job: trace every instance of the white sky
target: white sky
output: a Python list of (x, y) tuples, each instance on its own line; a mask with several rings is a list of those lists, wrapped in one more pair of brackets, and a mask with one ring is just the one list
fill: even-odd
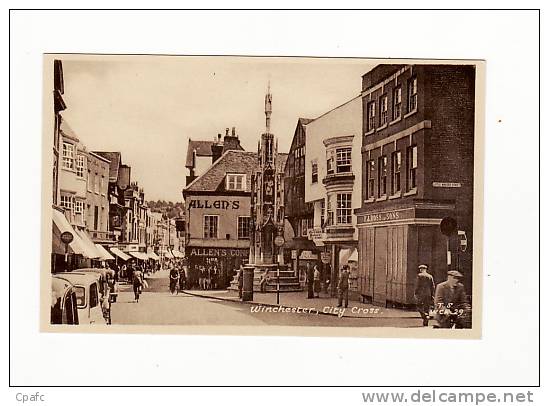
[(146, 200), (164, 199), (174, 201), (182, 201), (181, 191), (188, 171), (184, 168), (188, 139), (212, 140), (227, 127), (236, 126), (243, 147), (247, 150), (256, 151), (258, 138), (265, 128), (264, 97), (269, 79), (273, 96), (272, 132), (279, 139), (279, 152), (288, 152), (298, 117), (314, 118), (358, 95), (361, 87), (361, 75), (372, 69), (371, 61), (355, 59), (255, 58), (149, 56), (147, 57), (71, 57), (63, 59), (65, 87), (64, 99), (67, 105), (63, 115), (88, 150), (121, 151), (124, 164), (132, 166), (132, 179), (144, 187)]

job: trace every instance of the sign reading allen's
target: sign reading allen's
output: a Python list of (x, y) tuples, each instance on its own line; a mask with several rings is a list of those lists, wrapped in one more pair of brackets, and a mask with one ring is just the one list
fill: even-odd
[(240, 201), (236, 200), (219, 200), (211, 201), (207, 199), (202, 201), (203, 200), (196, 200), (192, 199), (189, 203), (188, 209), (196, 208), (201, 209), (211, 209), (209, 208), (227, 210), (229, 209), (236, 210), (240, 209)]
[(249, 252), (248, 249), (241, 249), (207, 248), (191, 248), (189, 253), (191, 256), (214, 257), (248, 257)]

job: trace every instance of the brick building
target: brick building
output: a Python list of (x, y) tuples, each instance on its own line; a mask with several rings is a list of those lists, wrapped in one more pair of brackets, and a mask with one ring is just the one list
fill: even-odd
[(451, 217), (457, 220), (457, 229), (465, 232), (470, 248), (460, 253), (457, 232), (449, 238), (452, 267), (463, 273), (466, 289), (470, 294), (472, 279), (473, 208), (475, 67), (466, 65), (379, 65), (363, 76), (362, 95), (363, 113), (362, 158), (362, 206), (355, 211), (359, 230), (359, 288), (362, 295), (376, 304), (385, 305), (392, 303), (408, 305), (414, 303), (413, 292), (418, 264), (427, 263), (437, 283), (445, 279), (447, 268), (447, 240), (440, 230), (441, 219)]

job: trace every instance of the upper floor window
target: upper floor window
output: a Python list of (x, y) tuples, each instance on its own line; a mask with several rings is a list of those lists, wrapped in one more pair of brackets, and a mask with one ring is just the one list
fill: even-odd
[(84, 178), (85, 168), (85, 163), (86, 161), (85, 156), (81, 155), (77, 155), (76, 162), (76, 175), (81, 178)]
[(418, 164), (417, 157), (417, 146), (410, 146), (407, 150), (407, 165), (408, 169), (407, 174), (407, 189), (409, 190), (413, 189), (417, 187), (417, 168)]
[(248, 216), (239, 216), (238, 219), (238, 239), (246, 239), (250, 238), (250, 219), (252, 219)]
[(408, 80), (408, 112), (411, 112), (417, 109), (417, 77), (414, 77)]
[(100, 185), (99, 184), (100, 180), (98, 174), (99, 173), (95, 173), (94, 182), (94, 192), (97, 194), (99, 194), (100, 189)]
[(351, 172), (351, 159), (352, 147), (346, 147), (344, 148), (340, 148), (336, 149), (336, 159), (337, 173)]
[(381, 126), (387, 123), (388, 119), (388, 100), (387, 95), (383, 95), (380, 100), (380, 124)]
[(317, 183), (318, 181), (318, 164), (317, 160), (313, 160), (311, 163), (312, 172), (311, 173), (311, 182), (313, 183)]
[(392, 119), (395, 120), (400, 118), (401, 116), (402, 94), (402, 90), (400, 86), (399, 86), (394, 89), (393, 94), (393, 115)]
[(218, 237), (218, 216), (216, 215), (204, 215), (204, 238), (207, 239), (217, 239)]
[(74, 145), (69, 143), (64, 142), (63, 144), (62, 157), (62, 166), (64, 169), (68, 169), (73, 170), (74, 168)]
[(387, 191), (387, 158), (386, 156), (382, 156), (378, 158), (378, 196), (382, 196), (386, 195)]
[(326, 213), (327, 217), (326, 222), (326, 226), (328, 226), (334, 224), (334, 212), (333, 201), (333, 197), (332, 195), (328, 195), (327, 200), (327, 204)]
[(329, 175), (334, 174), (335, 168), (334, 156), (334, 152), (333, 150), (329, 150), (328, 152), (327, 150), (327, 158), (326, 162), (327, 174)]
[(61, 206), (70, 211), (72, 211), (73, 207), (73, 196), (71, 195), (61, 195), (61, 201), (60, 199)]
[(374, 191), (375, 183), (374, 172), (375, 174), (375, 161), (370, 159), (367, 163), (366, 172), (367, 170), (367, 198), (369, 199), (373, 199), (375, 195)]
[(352, 220), (352, 193), (337, 193), (337, 210), (336, 212), (337, 224), (351, 224)]
[(84, 208), (84, 202), (81, 200), (75, 200), (74, 203), (74, 213), (77, 214), (83, 214)]
[(368, 124), (368, 131), (373, 130), (375, 127), (376, 106), (376, 105), (375, 101), (368, 104), (367, 110)]
[(90, 192), (92, 192), (92, 187), (93, 177), (91, 175), (91, 171), (92, 170), (88, 169), (87, 184), (87, 190)]
[(246, 175), (244, 174), (227, 174), (226, 181), (226, 190), (245, 191), (246, 189)]
[(104, 176), (102, 175), (100, 179), (100, 191), (103, 196), (105, 196), (104, 183)]
[(401, 191), (401, 151), (396, 151), (392, 153), (392, 194), (395, 194)]

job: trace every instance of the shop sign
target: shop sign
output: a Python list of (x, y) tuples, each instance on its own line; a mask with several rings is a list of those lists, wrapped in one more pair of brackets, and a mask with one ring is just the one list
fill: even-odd
[(249, 253), (248, 249), (241, 249), (219, 248), (191, 248), (189, 254), (190, 256), (213, 257), (248, 257)]
[(433, 182), (432, 185), (433, 187), (446, 188), (459, 188), (462, 186), (461, 183), (457, 182)]
[(61, 232), (60, 238), (63, 243), (68, 244), (72, 242), (74, 238), (73, 234), (70, 232), (66, 231), (62, 233)]
[(211, 209), (230, 210), (228, 209), (237, 210), (240, 208), (240, 201), (236, 200), (217, 200), (213, 201), (208, 199), (202, 200), (198, 200), (193, 199), (189, 203), (188, 209)]
[(409, 219), (413, 218), (415, 214), (414, 209), (410, 208), (411, 209), (395, 210), (384, 212), (367, 214), (358, 216), (358, 221), (360, 224), (369, 223), (385, 222), (398, 220)]
[(296, 258), (297, 260), (297, 250), (291, 250), (291, 259), (295, 260)]
[(318, 255), (312, 253), (312, 252), (308, 250), (303, 250), (299, 258), (301, 260), (316, 260), (318, 259)]
[(321, 240), (323, 237), (322, 229), (320, 228), (315, 228), (311, 229), (308, 229), (308, 239), (311, 240)]
[(327, 264), (329, 264), (331, 259), (331, 253), (329, 252), (321, 252), (321, 259), (322, 263)]
[(285, 242), (284, 238), (281, 236), (276, 236), (274, 240), (275, 245), (278, 247), (282, 246)]

